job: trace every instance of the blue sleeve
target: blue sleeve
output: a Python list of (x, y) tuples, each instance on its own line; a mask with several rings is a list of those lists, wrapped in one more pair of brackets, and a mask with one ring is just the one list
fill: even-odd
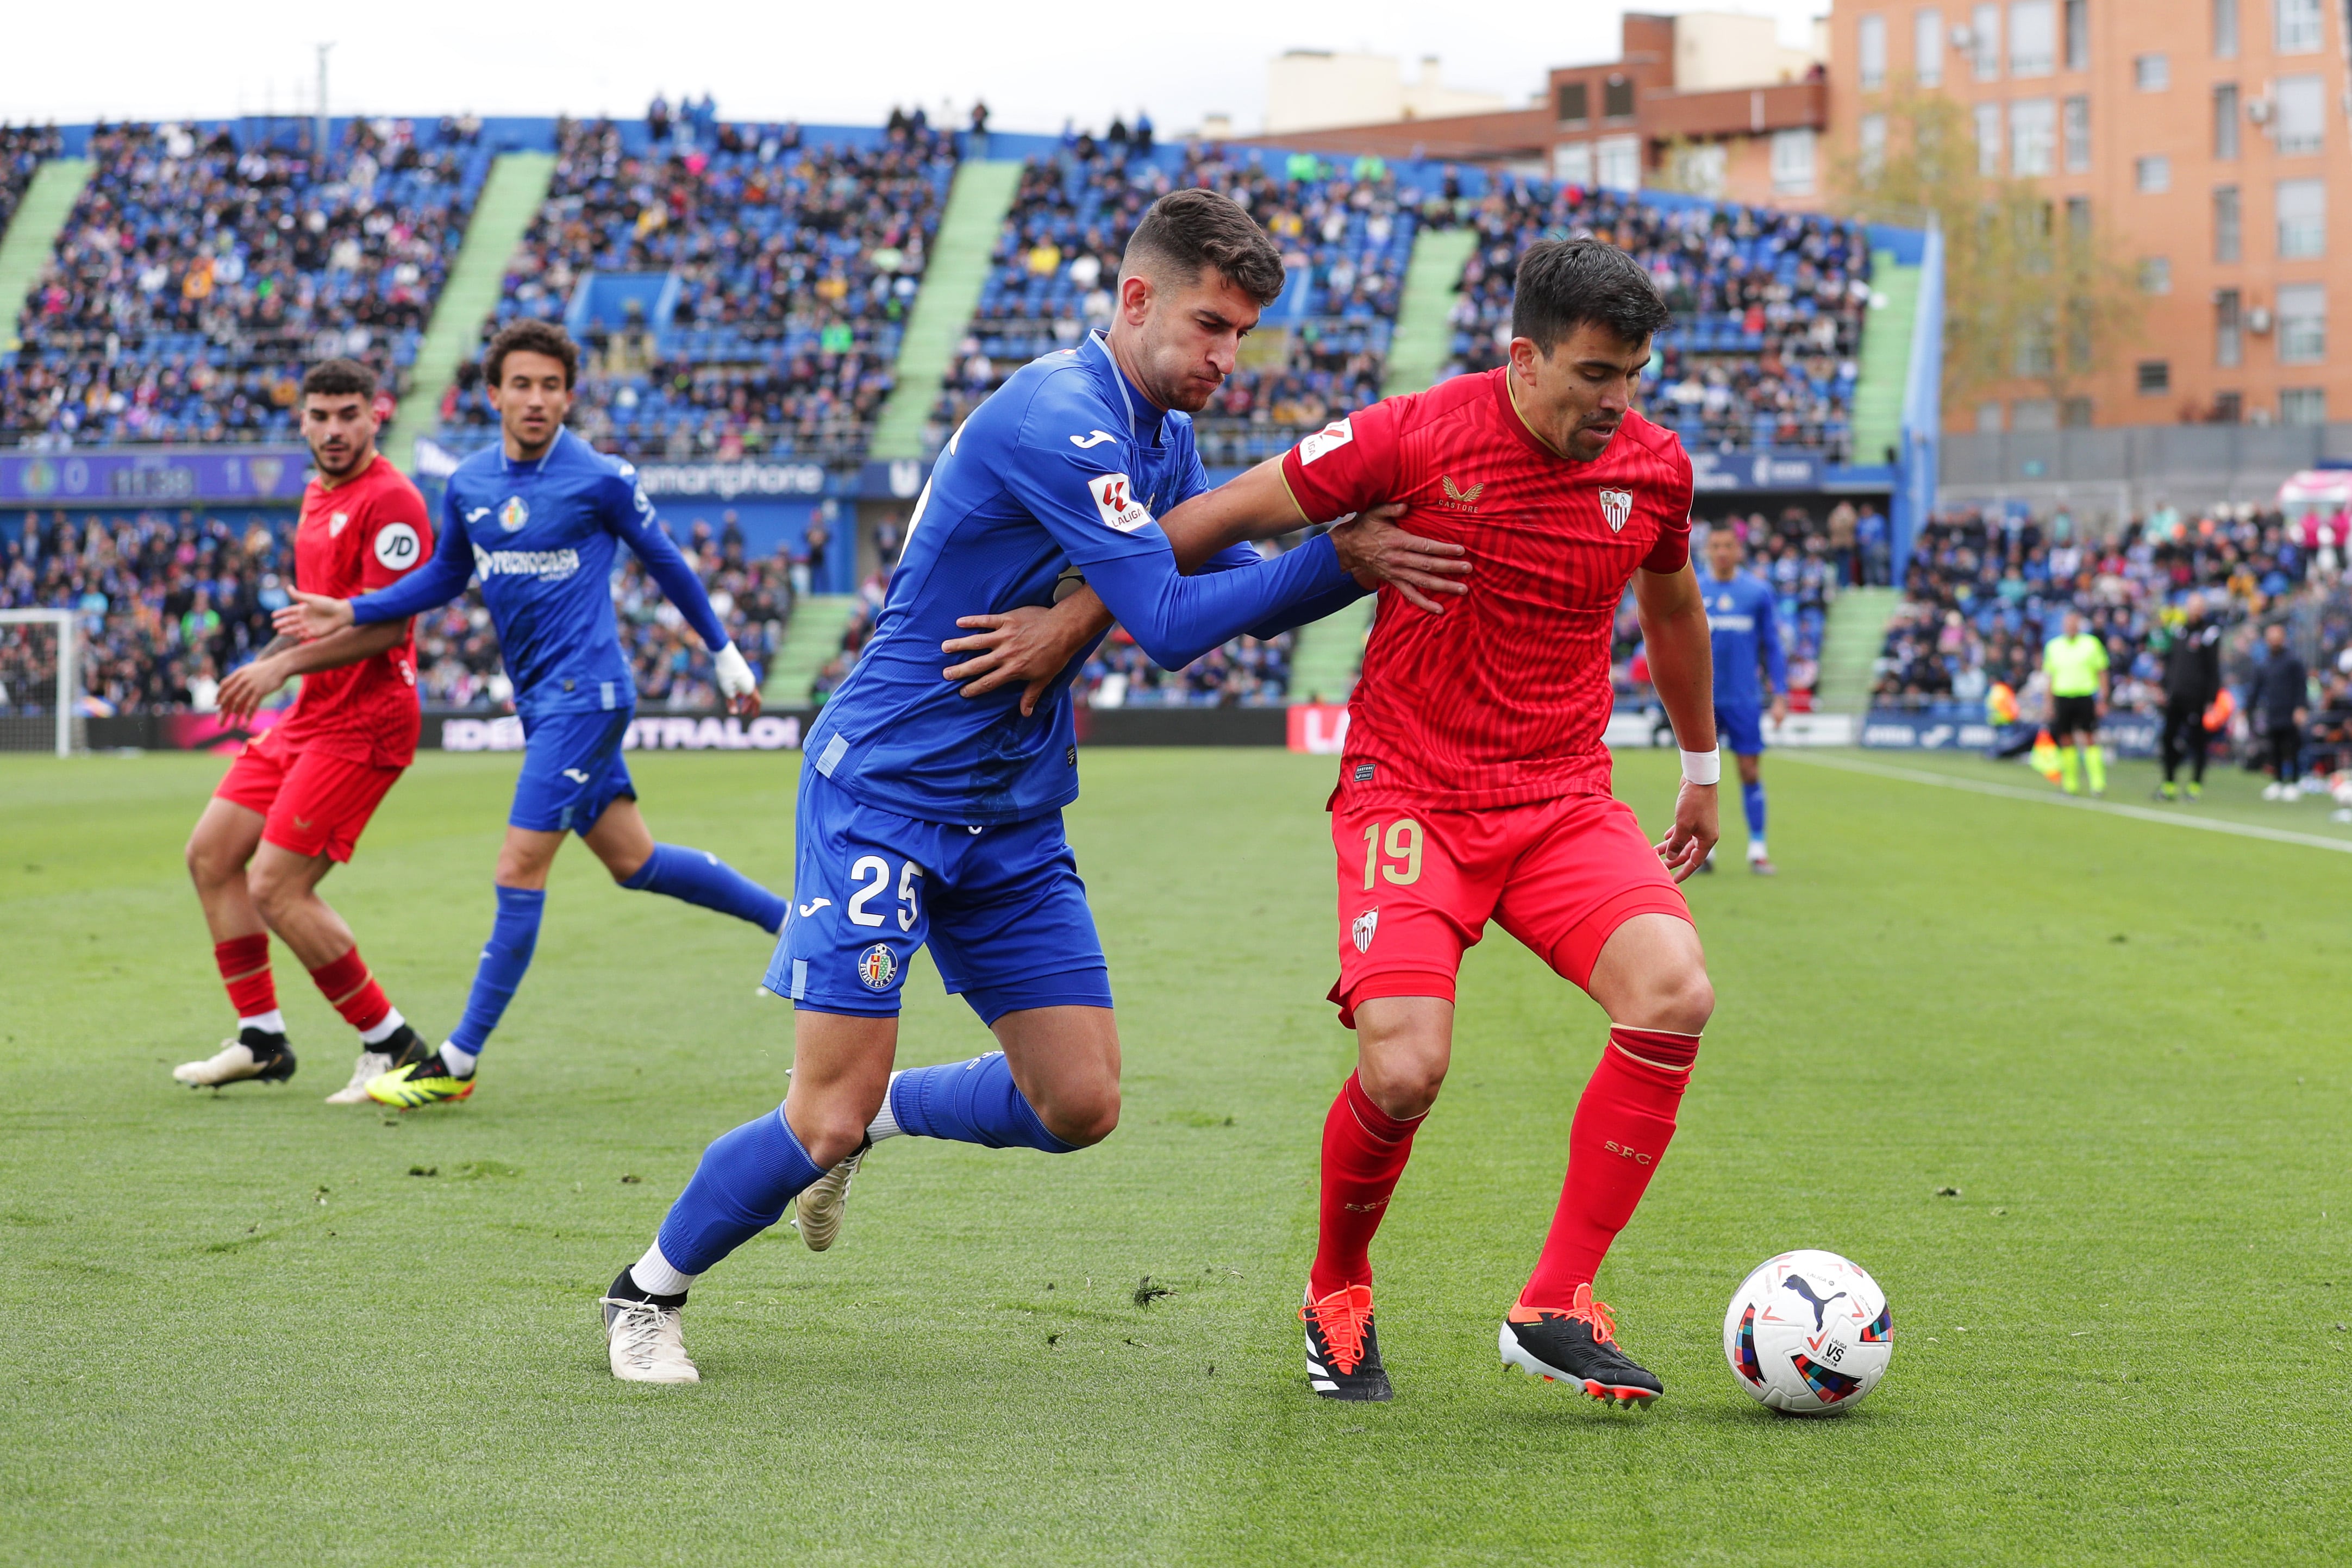
[[(1247, 635), (1266, 642), (1283, 633), (1328, 616), (1373, 591), (1363, 589), (1351, 575), (1340, 585), (1278, 608), (1269, 620), (1245, 628)], [(1237, 544), (1222, 549), (1202, 565), (1201, 574), (1258, 567), (1265, 564), (1265, 559), (1250, 544)]]
[(625, 468), (605, 485), (599, 511), (606, 528), (627, 544), (647, 569), (672, 604), (681, 612), (712, 654), (727, 646), (731, 639), (719, 622), (706, 591), (661, 522), (633, 470)]
[(1088, 566), (1088, 582), (1151, 660), (1165, 669), (1178, 670), (1235, 635), (1265, 623), (1289, 607), (1353, 585), (1327, 535), (1251, 570), (1208, 572), (1189, 578), (1179, 573), (1164, 542), (1158, 556), (1118, 556)]
[(474, 570), (472, 551), (454, 485), (445, 489), (438, 534), (433, 557), (424, 565), (389, 587), (356, 598), (350, 602), (355, 625), (365, 625), (401, 620), (446, 603), (463, 591)]
[(1776, 599), (1769, 591), (1759, 598), (1762, 611), (1758, 623), (1758, 637), (1770, 681), (1770, 693), (1785, 695), (1788, 691), (1787, 659), (1779, 627)]

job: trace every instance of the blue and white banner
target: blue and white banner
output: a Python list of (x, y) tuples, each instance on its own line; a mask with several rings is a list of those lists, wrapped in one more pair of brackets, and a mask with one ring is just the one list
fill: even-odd
[[(1979, 718), (1957, 718), (1945, 715), (1893, 709), (1874, 709), (1863, 721), (1859, 740), (1864, 747), (1889, 749), (1960, 749), (1984, 751), (2002, 743), (2031, 740), (2036, 726), (1996, 727)], [(2161, 723), (2155, 716), (2134, 713), (2110, 713), (2099, 730), (2104, 743), (2118, 757), (2139, 758), (2157, 755)]]
[(289, 503), (299, 499), (310, 474), (311, 456), (306, 446), (278, 447), (153, 447), (0, 455), (0, 505), (100, 505), (142, 506), (205, 503)]

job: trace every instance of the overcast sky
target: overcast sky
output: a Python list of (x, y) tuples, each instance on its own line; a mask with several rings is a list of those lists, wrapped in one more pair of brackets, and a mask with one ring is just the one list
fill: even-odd
[[(1293, 47), (1441, 56), (1447, 85), (1500, 92), (1524, 102), (1550, 66), (1615, 57), (1622, 5), (1484, 0), (1473, 6), (1404, 0), (1284, 0), (1136, 6), (1137, 18), (1071, 26), (1077, 6), (1017, 0), (947, 5), (868, 0), (842, 4), (586, 0), (530, 9), (472, 0), (413, 0), (330, 8), (187, 5), (184, 0), (116, 0), (96, 12), (64, 5), (27, 5), (12, 17), (0, 63), (0, 119), (74, 121), (312, 111), (317, 43), (332, 40), (329, 99), (335, 112), (637, 113), (654, 91), (716, 94), (724, 117), (877, 123), (895, 102), (988, 99), (1001, 130), (1057, 131), (1066, 113), (1098, 122), (1144, 106), (1165, 133), (1195, 127), (1205, 113), (1228, 112), (1243, 132), (1262, 123), (1266, 57)], [(1827, 0), (1644, 0), (1641, 10), (1734, 10), (1778, 16), (1785, 42), (1798, 44)]]

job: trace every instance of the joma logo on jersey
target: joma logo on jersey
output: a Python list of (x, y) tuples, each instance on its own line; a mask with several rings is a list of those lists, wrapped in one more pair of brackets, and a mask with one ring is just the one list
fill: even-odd
[(1451, 509), (1467, 512), (1475, 512), (1476, 505), (1486, 487), (1486, 481), (1472, 485), (1465, 490), (1459, 488), (1450, 477), (1441, 476), (1441, 483), (1445, 499), (1440, 504)]
[(498, 510), (498, 520), (502, 529), (509, 532), (518, 531), (527, 524), (530, 516), (527, 506), (520, 497), (509, 497)]
[(1088, 481), (1088, 490), (1102, 520), (1108, 527), (1122, 533), (1133, 533), (1154, 520), (1151, 512), (1131, 494), (1131, 483), (1126, 473), (1102, 475)]
[(1612, 533), (1621, 532), (1630, 517), (1633, 497), (1630, 490), (1604, 488), (1598, 492), (1598, 497), (1601, 509)]

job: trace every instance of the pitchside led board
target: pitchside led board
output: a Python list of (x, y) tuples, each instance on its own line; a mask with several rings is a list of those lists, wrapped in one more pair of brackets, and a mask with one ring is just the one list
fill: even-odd
[(305, 446), (284, 447), (155, 449), (0, 455), (0, 507), (31, 505), (290, 504), (299, 501), (310, 474), (310, 455)]

